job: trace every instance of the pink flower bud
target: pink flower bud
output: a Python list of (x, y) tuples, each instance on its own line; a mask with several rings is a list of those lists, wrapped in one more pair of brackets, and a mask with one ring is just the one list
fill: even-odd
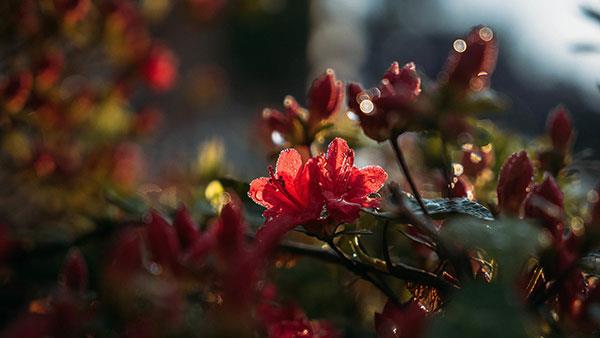
[(512, 154), (505, 162), (502, 167), (499, 175), (499, 179), (497, 187), (498, 205), (499, 210), (503, 213), (511, 215), (518, 215), (522, 203), (527, 195), (530, 186), (532, 182), (533, 171), (533, 167), (525, 151)]

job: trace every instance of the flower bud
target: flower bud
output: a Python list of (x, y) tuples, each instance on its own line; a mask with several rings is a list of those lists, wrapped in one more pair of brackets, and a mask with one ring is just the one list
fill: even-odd
[(314, 80), (308, 94), (308, 105), (309, 115), (308, 123), (311, 127), (315, 125), (320, 121), (328, 118), (338, 110), (343, 100), (344, 88), (343, 83), (335, 79), (335, 72), (331, 69), (327, 69), (325, 73), (324, 73)]
[(59, 278), (62, 285), (74, 292), (83, 292), (87, 288), (88, 276), (87, 266), (84, 258), (80, 251), (76, 248), (72, 248), (67, 255), (62, 268)]
[(543, 226), (547, 228), (558, 238), (562, 237), (562, 230), (563, 228), (562, 221), (564, 209), (563, 202), (563, 194), (552, 175), (546, 175), (542, 183), (534, 186), (525, 203), (524, 208), (526, 217), (541, 221)]
[(495, 67), (498, 50), (497, 42), (493, 32), (489, 27), (483, 26), (475, 26), (464, 39), (459, 39), (455, 40), (441, 77), (441, 82), (446, 84), (455, 90), (460, 91), (472, 90), (477, 91), (487, 87), (490, 77)]
[(562, 154), (565, 154), (571, 145), (573, 134), (572, 120), (567, 110), (564, 106), (559, 106), (553, 110), (548, 117), (547, 121), (546, 130), (550, 138), (554, 150)]
[(522, 151), (518, 153), (514, 153), (506, 160), (501, 169), (497, 186), (498, 208), (503, 213), (511, 215), (518, 215), (522, 203), (527, 195), (529, 187), (532, 181), (533, 171), (533, 167), (525, 151)]
[(461, 164), (463, 168), (465, 174), (470, 177), (476, 177), (487, 168), (490, 166), (493, 159), (493, 154), (490, 146), (486, 146), (482, 148), (473, 146), (469, 147), (463, 147), (463, 154), (461, 160)]

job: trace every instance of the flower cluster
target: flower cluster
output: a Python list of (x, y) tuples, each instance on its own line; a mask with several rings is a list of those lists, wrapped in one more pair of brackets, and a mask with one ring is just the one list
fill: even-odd
[(332, 229), (326, 226), (355, 221), (362, 207), (377, 207), (380, 199), (372, 195), (380, 190), (387, 178), (387, 173), (379, 166), (370, 166), (359, 169), (354, 166), (354, 152), (342, 138), (336, 138), (328, 145), (327, 153), (308, 159), (304, 164), (299, 153), (293, 149), (288, 149), (281, 152), (275, 169), (269, 168), (270, 177), (258, 178), (251, 182), (249, 196), (257, 203), (267, 208), (263, 214), (266, 219), (265, 228), (280, 228), (286, 232), (299, 225), (316, 234), (325, 235), (332, 235)]

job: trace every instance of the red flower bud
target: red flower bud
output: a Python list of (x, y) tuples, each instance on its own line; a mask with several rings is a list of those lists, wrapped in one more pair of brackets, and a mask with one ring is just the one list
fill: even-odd
[(25, 105), (32, 89), (33, 77), (29, 72), (22, 72), (13, 75), (3, 81), (0, 85), (0, 100), (4, 107), (4, 109), (10, 113), (15, 113), (20, 111)]
[(492, 31), (489, 27), (481, 26), (477, 26), (463, 39), (455, 40), (441, 77), (441, 82), (446, 83), (454, 89), (461, 91), (472, 90), (477, 91), (483, 89), (488, 85), (489, 79), (495, 67), (498, 50), (497, 42)]
[(223, 206), (220, 217), (214, 225), (214, 231), (218, 253), (223, 259), (229, 263), (233, 263), (236, 259), (242, 256), (246, 249), (245, 242), (245, 233), (247, 227), (242, 217), (241, 202), (235, 195), (230, 202)]
[(84, 258), (80, 251), (76, 248), (72, 248), (67, 255), (59, 277), (61, 284), (70, 290), (76, 292), (83, 292), (87, 288), (88, 276), (87, 266)]
[(573, 134), (572, 120), (567, 110), (564, 106), (559, 106), (553, 110), (548, 117), (547, 122), (546, 129), (552, 143), (553, 149), (564, 155), (571, 145)]
[(415, 111), (413, 103), (421, 91), (420, 86), (421, 81), (417, 73), (414, 63), (409, 63), (400, 68), (397, 62), (393, 62), (384, 75), (379, 87), (374, 89), (365, 91), (357, 84), (349, 84), (348, 89), (348, 106), (360, 119), (361, 126), (368, 137), (380, 142), (384, 141), (391, 137), (394, 132), (402, 131), (415, 122)]
[(399, 307), (388, 301), (383, 309), (382, 313), (375, 313), (375, 328), (379, 338), (418, 338), (423, 337), (428, 312), (416, 301), (413, 299)]
[(497, 187), (498, 207), (501, 212), (511, 215), (517, 215), (524, 200), (527, 195), (529, 187), (532, 181), (533, 171), (533, 167), (525, 151), (512, 154), (505, 162), (502, 167), (499, 175), (499, 179)]
[(542, 183), (534, 186), (525, 203), (524, 209), (526, 217), (541, 221), (543, 226), (549, 229), (558, 238), (562, 237), (562, 221), (564, 208), (563, 205), (563, 195), (559, 187), (552, 175), (546, 175)]
[[(142, 266), (143, 260), (143, 255), (142, 248), (146, 246), (143, 245), (143, 232), (138, 228), (134, 229), (128, 229), (122, 232), (117, 239), (114, 247), (112, 248), (109, 263), (110, 272), (115, 272), (119, 274), (127, 274), (135, 272)], [(110, 273), (108, 277), (112, 277)], [(114, 277), (119, 278), (119, 275)]]
[(148, 85), (157, 92), (165, 91), (171, 88), (175, 81), (177, 74), (177, 61), (173, 52), (163, 45), (156, 45), (151, 49), (147, 58), (141, 67), (142, 75)]
[(309, 118), (308, 123), (311, 127), (315, 125), (320, 121), (328, 118), (338, 110), (343, 100), (344, 89), (343, 82), (335, 80), (335, 72), (331, 69), (327, 69), (326, 72), (314, 80), (308, 94), (308, 102)]
[(191, 216), (185, 207), (186, 206), (181, 206), (177, 211), (173, 224), (176, 230), (181, 245), (184, 249), (190, 247), (201, 238), (198, 225), (192, 220)]
[(147, 230), (148, 242), (154, 259), (161, 265), (173, 268), (177, 265), (180, 246), (175, 229), (163, 218), (156, 211), (151, 211), (147, 224)]

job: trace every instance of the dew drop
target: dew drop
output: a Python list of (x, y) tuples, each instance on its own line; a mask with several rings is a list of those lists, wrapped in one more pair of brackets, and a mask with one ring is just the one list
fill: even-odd
[(467, 43), (462, 39), (458, 39), (453, 42), (453, 49), (458, 52), (461, 53), (463, 53), (467, 48)]
[(278, 145), (282, 145), (285, 143), (285, 139), (284, 139), (282, 134), (281, 133), (277, 131), (273, 131), (271, 134), (271, 139), (274, 144)]

